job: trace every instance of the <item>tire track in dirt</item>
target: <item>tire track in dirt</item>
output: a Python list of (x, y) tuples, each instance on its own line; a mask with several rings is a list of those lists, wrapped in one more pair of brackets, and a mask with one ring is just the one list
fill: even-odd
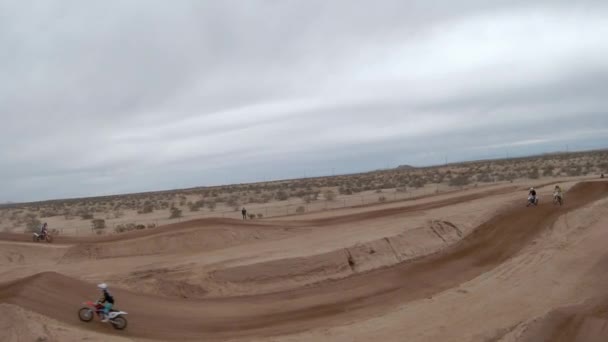
[[(128, 336), (168, 340), (218, 340), (234, 337), (268, 336), (339, 324), (343, 322), (379, 314), (399, 304), (428, 297), (474, 278), (490, 270), (515, 255), (544, 229), (552, 224), (560, 215), (593, 202), (608, 195), (608, 182), (579, 183), (568, 192), (569, 204), (557, 210), (548, 202), (534, 208), (514, 207), (504, 211), (480, 226), (458, 243), (439, 253), (391, 267), (355, 274), (347, 278), (283, 292), (253, 296), (189, 301), (148, 296), (121, 290), (115, 291), (121, 307), (130, 313)], [(78, 303), (96, 291), (93, 285), (54, 273), (45, 273), (0, 286), (0, 302), (11, 303), (72, 324), (79, 324), (76, 313)]]

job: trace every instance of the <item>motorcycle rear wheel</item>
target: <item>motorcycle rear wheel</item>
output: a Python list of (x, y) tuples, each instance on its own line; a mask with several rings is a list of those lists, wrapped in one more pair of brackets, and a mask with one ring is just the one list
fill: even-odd
[(118, 330), (122, 330), (126, 328), (127, 326), (127, 322), (126, 318), (122, 317), (123, 316), (119, 316), (111, 320), (113, 327)]

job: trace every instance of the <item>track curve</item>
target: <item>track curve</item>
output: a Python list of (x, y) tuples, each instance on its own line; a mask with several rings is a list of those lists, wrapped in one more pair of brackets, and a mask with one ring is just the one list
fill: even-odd
[[(380, 313), (396, 305), (433, 295), (474, 278), (495, 267), (516, 254), (540, 232), (554, 222), (560, 215), (598, 200), (608, 195), (608, 182), (589, 182), (578, 184), (567, 193), (567, 206), (557, 208), (546, 202), (535, 208), (518, 207), (507, 209), (479, 227), (462, 241), (440, 253), (391, 267), (353, 275), (347, 278), (289, 291), (256, 296), (201, 300), (185, 300), (161, 298), (120, 290), (115, 291), (120, 307), (130, 313), (130, 326), (126, 334), (130, 336), (166, 340), (216, 340), (242, 336), (267, 336), (305, 330), (314, 327), (334, 325), (346, 321)], [(12, 303), (71, 324), (79, 324), (76, 311), (80, 302), (96, 294), (95, 287), (91, 284), (55, 273), (43, 273), (0, 286), (0, 302)], [(94, 326), (107, 332), (104, 326)]]

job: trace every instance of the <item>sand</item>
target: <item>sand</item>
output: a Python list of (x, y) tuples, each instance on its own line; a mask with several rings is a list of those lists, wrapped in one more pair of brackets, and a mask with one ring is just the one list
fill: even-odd
[[(65, 337), (46, 334), (56, 340), (94, 338), (146, 340), (366, 341), (377, 337), (390, 341), (501, 341), (571, 340), (590, 341), (605, 330), (605, 317), (597, 314), (604, 306), (608, 252), (604, 252), (608, 235), (602, 228), (608, 223), (608, 182), (583, 182), (569, 187), (564, 207), (549, 204), (551, 185), (541, 188), (541, 206), (525, 208), (525, 187), (512, 185), (469, 190), (408, 201), (331, 211), (322, 213), (251, 222), (226, 219), (201, 219), (128, 234), (102, 237), (60, 237), (53, 245), (27, 242), (23, 236), (11, 234), (0, 235), (0, 303), (18, 322), (28, 315), (65, 330)], [(75, 314), (81, 302), (97, 295), (94, 282), (109, 281), (122, 309), (129, 312), (129, 327), (120, 333), (99, 322), (81, 323)], [(38, 334), (45, 334), (40, 326), (15, 325), (15, 329), (2, 331), (0, 337), (11, 341), (28, 329)], [(571, 323), (560, 338), (564, 320)]]

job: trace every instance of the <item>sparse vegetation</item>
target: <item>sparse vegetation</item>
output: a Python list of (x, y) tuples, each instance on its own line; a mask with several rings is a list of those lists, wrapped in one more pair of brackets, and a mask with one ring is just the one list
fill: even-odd
[(39, 231), (42, 224), (41, 221), (34, 216), (30, 216), (26, 218), (26, 232), (32, 233), (33, 232), (37, 232)]
[(172, 207), (170, 211), (170, 219), (178, 218), (182, 217), (182, 210), (179, 209), (175, 207)]
[(325, 199), (329, 201), (334, 201), (336, 199), (336, 195), (334, 191), (332, 190), (326, 190), (323, 194)]
[(92, 229), (95, 230), (99, 230), (104, 229), (106, 228), (106, 224), (104, 219), (94, 219), (91, 221)]
[[(209, 216), (210, 211), (226, 212), (234, 210), (238, 211), (243, 206), (289, 200), (293, 203), (297, 197), (299, 203), (290, 209), (290, 213), (322, 209), (325, 205), (314, 205), (315, 201), (335, 201), (338, 193), (345, 201), (345, 205), (381, 201), (381, 196), (393, 198), (385, 194), (395, 193), (397, 198), (404, 198), (403, 192), (411, 192), (414, 197), (418, 193), (428, 193), (449, 187), (460, 187), (483, 183), (513, 181), (517, 179), (538, 179), (542, 177), (577, 177), (589, 174), (605, 174), (608, 170), (608, 150), (576, 153), (552, 154), (507, 160), (479, 161), (423, 168), (410, 167), (347, 175), (247, 184), (114, 196), (48, 201), (33, 203), (0, 205), (0, 229), (15, 231), (39, 229), (40, 221), (52, 216), (53, 224), (74, 219), (91, 220), (103, 220), (116, 231), (127, 230), (127, 226), (115, 225), (115, 220), (137, 214), (160, 212), (156, 217), (164, 216), (162, 220), (181, 217), (183, 209)], [(357, 201), (347, 196), (361, 194), (365, 200)], [(79, 225), (87, 228), (86, 223), (70, 222), (69, 226)], [(274, 216), (277, 211), (271, 210), (269, 214)], [(304, 204), (311, 204), (309, 210)]]

